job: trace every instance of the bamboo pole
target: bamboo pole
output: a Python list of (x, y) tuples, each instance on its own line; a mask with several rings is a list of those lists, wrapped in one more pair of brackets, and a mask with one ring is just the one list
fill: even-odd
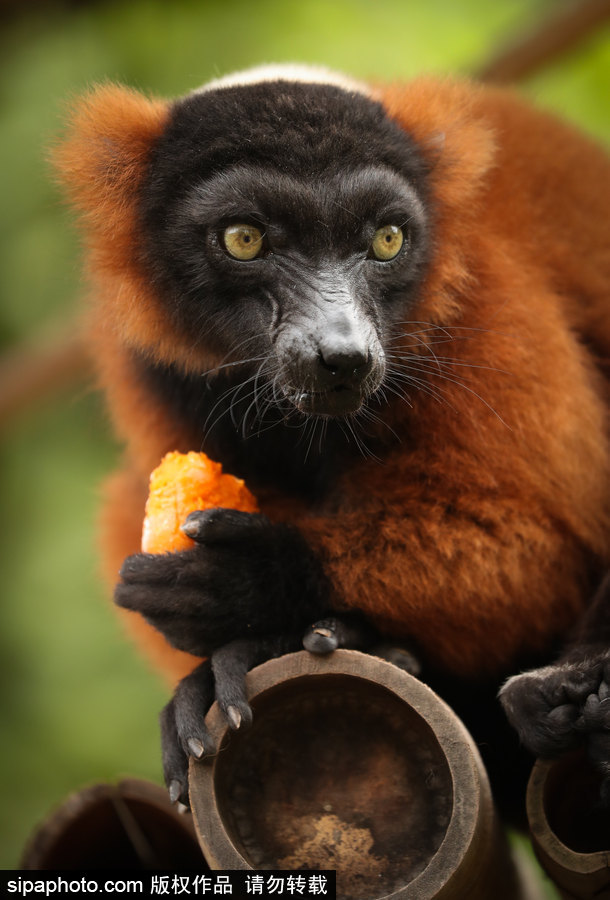
[(19, 414), (30, 409), (50, 396), (67, 387), (71, 387), (92, 375), (90, 363), (77, 323), (71, 322), (48, 333), (42, 334), (7, 351), (0, 358), (0, 428), (6, 427)]
[(495, 54), (490, 61), (475, 73), (480, 80), (496, 83), (513, 83), (522, 81), (561, 58), (580, 45), (603, 25), (610, 21), (610, 0), (582, 0), (561, 5), (529, 32)]
[(170, 802), (166, 791), (158, 785), (132, 777), (116, 784), (95, 784), (73, 793), (33, 832), (23, 853), (20, 868), (28, 870), (109, 870), (124, 869), (132, 871), (158, 869), (165, 870), (208, 869), (199, 849), (190, 816), (182, 815)]

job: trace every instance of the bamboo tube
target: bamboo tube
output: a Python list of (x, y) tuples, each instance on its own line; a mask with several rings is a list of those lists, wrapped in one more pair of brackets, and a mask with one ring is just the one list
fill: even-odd
[(355, 651), (340, 650), (324, 658), (303, 651), (268, 661), (248, 674), (246, 687), (254, 712), (254, 725), (243, 733), (230, 731), (215, 704), (206, 719), (220, 752), (211, 760), (191, 761), (190, 792), (195, 826), (204, 855), (213, 869), (336, 869), (338, 898), (355, 900), (378, 898), (516, 900), (526, 897), (495, 815), (488, 780), (474, 742), (459, 719), (426, 685), (389, 663)]
[(554, 761), (538, 760), (533, 769), (527, 792), (527, 812), (534, 849), (542, 866), (558, 888), (562, 897), (568, 900), (579, 900), (594, 897), (598, 900), (608, 900), (610, 896), (610, 812), (599, 803), (600, 776), (593, 768), (583, 752), (576, 752)]
[(117, 784), (96, 784), (71, 794), (33, 833), (22, 855), (21, 868), (28, 870), (83, 870), (87, 869), (176, 870), (187, 868), (207, 869), (197, 841), (190, 816), (180, 814), (170, 802), (166, 791), (158, 785), (138, 779), (123, 779)]

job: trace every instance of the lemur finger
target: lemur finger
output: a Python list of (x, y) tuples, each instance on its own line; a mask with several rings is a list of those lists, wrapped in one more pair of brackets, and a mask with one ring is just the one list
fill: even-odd
[(302, 641), (304, 648), (310, 652), (321, 655), (327, 654), (335, 650), (339, 645), (339, 641), (336, 630), (335, 624), (335, 620), (327, 619), (314, 623), (309, 627), (304, 636)]
[(214, 699), (213, 677), (210, 661), (206, 660), (180, 682), (174, 696), (175, 719), (178, 738), (185, 754), (197, 758), (214, 754), (217, 750), (205, 724), (205, 717)]
[(243, 512), (238, 510), (221, 508), (215, 508), (207, 510), (191, 512), (180, 528), (190, 538), (201, 543), (227, 543), (243, 540), (246, 534), (250, 537), (269, 524), (267, 518), (259, 514)]
[(171, 802), (175, 803), (179, 802), (187, 806), (189, 802), (188, 795), (188, 758), (182, 748), (178, 737), (176, 724), (174, 703), (172, 699), (162, 710), (159, 716), (161, 736), (162, 762), (164, 778)]
[(173, 617), (181, 621), (193, 620), (191, 624), (196, 627), (198, 623), (207, 627), (215, 623), (226, 626), (230, 626), (231, 612), (215, 596), (212, 586), (203, 582), (199, 588), (187, 585), (160, 587), (156, 585), (138, 584), (120, 584), (115, 587), (114, 601), (120, 607), (139, 612), (145, 616), (154, 618), (158, 616), (162, 623), (165, 619)]
[(546, 758), (553, 757), (577, 746), (579, 738), (575, 728), (580, 714), (579, 700), (584, 702), (590, 687), (588, 679), (582, 678), (580, 672), (573, 680), (568, 677), (571, 673), (568, 666), (551, 666), (510, 677), (499, 692), (499, 698), (509, 721), (516, 730), (522, 742), (534, 755)]
[(247, 673), (254, 663), (255, 650), (253, 641), (245, 640), (236, 640), (220, 648), (212, 654), (211, 661), (214, 678), (216, 699), (227, 721), (232, 729), (236, 730), (243, 726), (249, 726), (252, 721), (252, 711), (247, 699), (245, 679)]
[(391, 663), (406, 672), (416, 677), (421, 674), (422, 666), (420, 661), (416, 655), (408, 648), (391, 644), (382, 643), (374, 646), (371, 651), (375, 655)]
[(257, 638), (237, 640), (224, 645), (213, 653), (211, 659), (212, 670), (214, 675), (216, 699), (228, 723), (233, 730), (249, 726), (252, 721), (252, 710), (247, 700), (246, 683), (246, 675), (249, 670), (267, 660), (298, 649), (298, 639), (289, 635), (283, 635), (266, 638)]
[(140, 583), (166, 585), (174, 584), (179, 576), (183, 576), (191, 554), (190, 551), (175, 553), (161, 553), (157, 554), (141, 553), (131, 555), (125, 559), (119, 572), (119, 576), (124, 584), (136, 584)]
[(304, 648), (313, 653), (321, 655), (332, 652), (339, 647), (353, 649), (364, 649), (368, 647), (377, 633), (373, 628), (355, 617), (332, 616), (316, 622), (307, 629), (302, 641)]

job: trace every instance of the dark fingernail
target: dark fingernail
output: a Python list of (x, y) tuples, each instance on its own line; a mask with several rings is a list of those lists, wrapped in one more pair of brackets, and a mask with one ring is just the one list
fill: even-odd
[(170, 783), (168, 788), (170, 801), (173, 803), (177, 802), (182, 792), (182, 787), (181, 783), (177, 780), (172, 780)]
[(242, 720), (241, 712), (237, 707), (233, 706), (229, 706), (227, 709), (227, 717), (232, 728), (236, 730), (240, 728)]
[(325, 655), (330, 653), (337, 649), (338, 643), (335, 635), (331, 633), (328, 637), (315, 631), (310, 633), (305, 635), (302, 642), (305, 649), (314, 654), (321, 655)]
[(203, 744), (200, 740), (195, 738), (188, 739), (188, 747), (191, 755), (198, 759), (202, 757), (204, 753), (205, 749)]
[(333, 633), (329, 628), (318, 627), (313, 629), (314, 633), (320, 635), (324, 637), (331, 638), (333, 635)]
[(188, 519), (180, 526), (180, 530), (188, 537), (195, 539), (199, 534), (200, 529), (198, 521), (194, 519)]

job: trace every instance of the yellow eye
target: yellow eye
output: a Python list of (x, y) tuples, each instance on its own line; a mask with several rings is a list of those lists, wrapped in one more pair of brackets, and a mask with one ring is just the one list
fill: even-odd
[(263, 235), (261, 231), (254, 226), (247, 224), (236, 224), (225, 229), (222, 236), (225, 248), (230, 255), (236, 259), (245, 261), (254, 259), (260, 254), (263, 246)]
[(388, 261), (397, 256), (403, 244), (404, 238), (402, 230), (398, 226), (392, 225), (386, 225), (376, 231), (371, 244), (371, 250), (372, 254), (377, 260), (384, 261)]

